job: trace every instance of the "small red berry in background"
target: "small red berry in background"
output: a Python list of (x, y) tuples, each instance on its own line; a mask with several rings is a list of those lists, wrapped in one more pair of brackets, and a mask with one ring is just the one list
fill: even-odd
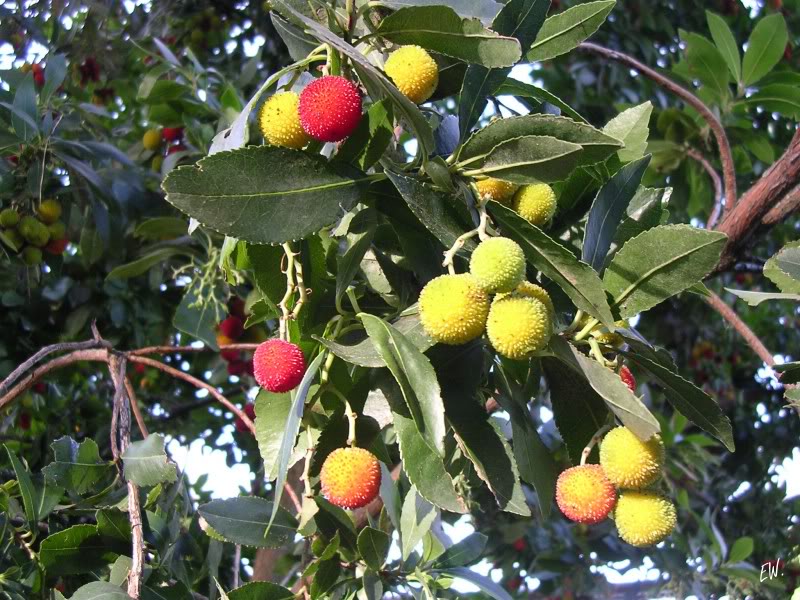
[(69, 240), (66, 238), (62, 238), (62, 239), (50, 241), (45, 247), (45, 250), (49, 253), (55, 255), (59, 255), (63, 254), (69, 244)]
[(236, 376), (240, 376), (246, 373), (247, 367), (247, 362), (240, 360), (235, 360), (228, 363), (227, 368), (229, 375)]
[(32, 388), (34, 392), (39, 394), (43, 394), (46, 392), (47, 388), (45, 383), (41, 382), (37, 382)]
[[(247, 403), (243, 408), (243, 412), (252, 420), (256, 419), (254, 404), (252, 403)], [(237, 416), (235, 420), (235, 426), (236, 430), (240, 433), (247, 433), (250, 431), (246, 424)]]
[(178, 141), (182, 140), (184, 131), (182, 127), (164, 127), (162, 130), (162, 139), (167, 142)]
[(294, 344), (280, 339), (271, 339), (259, 345), (254, 354), (253, 359), (254, 376), (261, 387), (271, 392), (280, 393), (287, 392), (298, 386), (306, 372), (306, 362), (301, 349)]
[(525, 550), (527, 546), (526, 542), (524, 538), (520, 538), (515, 541), (514, 541), (512, 545), (515, 550), (519, 552), (521, 552)]
[(219, 330), (221, 334), (232, 340), (236, 340), (240, 338), (244, 331), (243, 322), (239, 317), (230, 315), (219, 324)]
[(619, 373), (621, 379), (629, 388), (634, 394), (636, 391), (637, 384), (634, 376), (630, 370), (627, 366), (623, 366)]
[(30, 413), (26, 412), (21, 412), (19, 415), (18, 425), (20, 429), (29, 430), (31, 425), (31, 417)]
[(231, 362), (239, 360), (240, 356), (240, 352), (235, 350), (221, 350), (220, 354), (221, 358), (227, 362)]
[(228, 307), (230, 315), (238, 317), (244, 321), (245, 315), (245, 302), (241, 298), (237, 297), (232, 297), (228, 303)]
[(134, 369), (136, 373), (141, 375), (145, 373), (146, 369), (145, 365), (141, 363), (134, 363)]
[(33, 74), (34, 81), (36, 85), (40, 87), (44, 85), (45, 79), (44, 68), (39, 64), (33, 64), (31, 67), (31, 71)]

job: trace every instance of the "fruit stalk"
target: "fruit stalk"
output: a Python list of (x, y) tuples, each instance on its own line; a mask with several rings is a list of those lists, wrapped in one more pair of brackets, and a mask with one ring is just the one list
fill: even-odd
[(587, 445), (582, 452), (580, 464), (582, 466), (586, 464), (589, 456), (596, 445), (599, 444), (605, 434), (611, 429), (612, 425), (608, 424), (598, 430)]

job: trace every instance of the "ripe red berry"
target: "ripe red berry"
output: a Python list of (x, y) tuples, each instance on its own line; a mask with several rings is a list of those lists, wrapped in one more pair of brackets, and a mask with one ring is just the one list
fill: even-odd
[(280, 339), (272, 339), (260, 344), (254, 353), (253, 360), (254, 375), (259, 385), (266, 390), (277, 393), (287, 392), (295, 388), (301, 381), (306, 370), (306, 363), (301, 349), (294, 344)]
[(245, 314), (245, 303), (241, 298), (237, 297), (232, 297), (228, 303), (229, 314), (244, 320)]
[(36, 382), (38, 383), (34, 384), (32, 388), (35, 393), (39, 394), (43, 394), (46, 392), (47, 388), (45, 383), (43, 382)]
[(362, 98), (357, 86), (352, 82), (340, 76), (323, 76), (310, 84), (300, 93), (299, 110), (301, 124), (306, 133), (315, 139), (326, 142), (338, 142), (351, 135), (358, 125), (362, 115)]
[(244, 329), (242, 320), (236, 316), (229, 316), (219, 324), (219, 329), (220, 333), (230, 339), (235, 340), (242, 336)]
[(236, 350), (221, 350), (220, 353), (221, 358), (227, 362), (232, 362), (239, 360), (240, 352)]
[(146, 369), (145, 365), (141, 363), (134, 363), (134, 369), (137, 374), (141, 375), (145, 373)]
[(557, 504), (566, 517), (575, 522), (587, 524), (596, 524), (606, 519), (616, 504), (616, 490), (600, 465), (590, 464), (570, 468), (562, 472), (557, 479), (556, 494)]
[(320, 473), (320, 478), (323, 496), (331, 503), (342, 508), (353, 509), (364, 507), (377, 497), (380, 489), (381, 475), (380, 463), (374, 455), (365, 449), (353, 447), (335, 449), (326, 459)]
[(31, 423), (31, 417), (30, 413), (26, 412), (21, 412), (19, 415), (18, 425), (20, 429), (26, 430), (30, 429)]
[(59, 255), (63, 254), (69, 243), (69, 241), (66, 237), (61, 239), (51, 241), (45, 246), (45, 250), (49, 253), (55, 255)]
[(183, 136), (183, 127), (164, 127), (162, 130), (162, 136), (163, 140), (169, 142), (182, 140)]
[(634, 394), (636, 391), (637, 384), (634, 376), (630, 370), (627, 366), (622, 366), (619, 373), (621, 379), (629, 388)]
[(228, 374), (234, 376), (241, 376), (246, 372), (247, 368), (247, 362), (240, 360), (235, 360), (228, 363), (227, 368)]
[(512, 545), (515, 550), (519, 552), (525, 551), (526, 547), (526, 543), (524, 538), (520, 538), (515, 541), (514, 541)]
[(45, 77), (44, 70), (42, 66), (38, 64), (34, 64), (31, 69), (32, 71), (35, 84), (40, 87), (44, 85), (45, 81)]

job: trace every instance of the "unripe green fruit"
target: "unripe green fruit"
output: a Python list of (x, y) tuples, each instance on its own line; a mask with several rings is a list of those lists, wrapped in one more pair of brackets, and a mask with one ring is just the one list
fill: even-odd
[(518, 190), (513, 201), (513, 209), (524, 218), (534, 225), (541, 226), (550, 221), (556, 212), (557, 204), (555, 193), (549, 185), (542, 183), (540, 184), (525, 185)]
[(46, 225), (37, 219), (31, 216), (26, 216), (21, 219), (19, 230), (25, 240), (32, 245), (38, 247), (42, 247), (46, 245), (50, 238), (50, 233)]
[(25, 263), (30, 266), (34, 266), (40, 264), (42, 261), (42, 252), (40, 248), (30, 246), (24, 248), (22, 254), (22, 258)]
[(66, 226), (63, 221), (56, 221), (48, 226), (48, 230), (50, 234), (50, 240), (56, 240), (64, 238), (66, 233)]
[(0, 226), (5, 227), (15, 227), (19, 222), (20, 218), (19, 214), (15, 209), (11, 208), (7, 208), (0, 212)]
[(36, 210), (40, 220), (46, 224), (50, 224), (53, 223), (59, 219), (62, 213), (62, 208), (60, 203), (53, 199), (47, 199), (42, 202)]
[(24, 240), (21, 235), (17, 229), (7, 229), (3, 230), (4, 240), (7, 246), (10, 244), (11, 249), (15, 251), (19, 251), (24, 244)]
[(513, 293), (496, 299), (492, 303), (486, 326), (487, 335), (491, 344), (499, 354), (513, 360), (524, 359), (545, 347), (553, 333), (552, 319), (548, 308), (539, 300)]
[(483, 241), (473, 252), (470, 263), (470, 271), (481, 288), (489, 293), (502, 292), (511, 292), (523, 281), (525, 274), (525, 256), (522, 249), (517, 243), (510, 239), (502, 237), (495, 237)]
[(151, 167), (153, 171), (160, 173), (164, 162), (164, 157), (160, 155), (153, 156), (151, 163)]

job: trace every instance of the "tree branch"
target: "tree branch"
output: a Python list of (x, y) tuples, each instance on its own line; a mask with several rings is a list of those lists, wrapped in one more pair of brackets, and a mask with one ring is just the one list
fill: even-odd
[(131, 409), (135, 417), (138, 427), (143, 438), (147, 438), (149, 434), (140, 409), (137, 398), (130, 380), (126, 375), (124, 381), (125, 389), (130, 403)]
[(767, 228), (778, 224), (784, 221), (790, 216), (796, 212), (800, 211), (800, 184), (792, 190), (781, 200), (769, 210), (762, 220), (761, 226)]
[(711, 179), (715, 190), (715, 203), (707, 225), (707, 229), (712, 229), (716, 226), (723, 209), (723, 202), (724, 198), (722, 181), (719, 175), (709, 161), (697, 150), (693, 148), (686, 148), (686, 155), (694, 160), (704, 169)]
[(682, 99), (685, 103), (695, 109), (708, 124), (716, 140), (722, 165), (725, 184), (725, 208), (723, 212), (732, 210), (736, 203), (737, 198), (735, 165), (727, 136), (723, 126), (715, 114), (697, 96), (655, 70), (624, 53), (589, 42), (580, 43), (578, 48), (598, 55), (625, 65), (653, 81), (668, 91)]
[(720, 314), (725, 320), (729, 322), (756, 354), (760, 358), (770, 367), (775, 365), (774, 357), (764, 345), (759, 338), (731, 307), (726, 304), (720, 297), (712, 292), (710, 292), (710, 296), (705, 298), (706, 302)]

